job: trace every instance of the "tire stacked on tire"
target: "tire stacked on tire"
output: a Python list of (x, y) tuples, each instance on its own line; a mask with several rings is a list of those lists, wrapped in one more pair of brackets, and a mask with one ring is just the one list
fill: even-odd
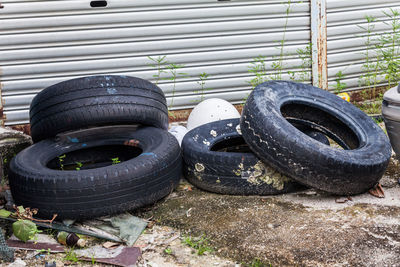
[[(300, 184), (334, 194), (343, 195), (350, 195), (362, 193), (376, 185), (384, 173), (391, 156), (391, 148), (388, 138), (376, 123), (360, 110), (337, 96), (326, 91), (309, 85), (285, 81), (272, 81), (258, 85), (249, 96), (243, 110), (240, 121), (221, 121), (200, 126), (187, 133), (182, 144), (184, 159), (184, 172), (187, 179), (202, 189), (218, 193), (250, 195), (274, 194), (292, 191), (298, 188)], [(248, 153), (236, 153), (219, 150), (238, 145), (247, 145), (249, 149)], [(337, 145), (331, 146), (328, 137)]]
[(56, 213), (58, 219), (81, 219), (119, 213), (153, 203), (169, 194), (177, 185), (181, 176), (182, 168), (181, 152), (178, 142), (168, 131), (168, 113), (165, 96), (160, 88), (146, 80), (124, 76), (92, 76), (65, 81), (46, 88), (33, 99), (30, 109), (31, 134), (35, 144), (22, 151), (11, 161), (9, 178), (11, 191), (15, 202), (26, 207), (37, 208), (41, 217), (50, 218)]

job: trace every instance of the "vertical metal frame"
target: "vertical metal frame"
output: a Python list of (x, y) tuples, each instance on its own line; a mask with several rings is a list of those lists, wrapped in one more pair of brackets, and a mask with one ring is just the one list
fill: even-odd
[(312, 81), (313, 85), (323, 89), (328, 89), (327, 54), (327, 21), (326, 0), (311, 0), (311, 31), (312, 53)]

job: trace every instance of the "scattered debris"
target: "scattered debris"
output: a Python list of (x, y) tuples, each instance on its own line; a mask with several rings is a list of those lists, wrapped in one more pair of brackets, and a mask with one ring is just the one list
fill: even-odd
[(345, 203), (349, 201), (350, 201), (354, 200), (349, 196), (345, 197), (343, 197), (337, 198), (335, 199), (335, 203)]
[(32, 241), (24, 242), (17, 240), (13, 239), (9, 239), (8, 241), (7, 239), (7, 245), (10, 247), (17, 249), (29, 250), (36, 251), (49, 251), (52, 253), (64, 252), (65, 251), (65, 247), (61, 245), (52, 243), (34, 242)]
[(85, 240), (80, 238), (74, 233), (69, 233), (62, 231), (58, 233), (57, 238), (58, 242), (61, 244), (68, 246), (74, 246), (81, 247), (81, 248), (86, 246), (86, 242)]
[[(93, 228), (87, 227), (81, 226), (83, 225), (67, 226), (65, 225), (57, 222), (49, 223), (37, 222), (36, 220), (35, 224), (39, 227), (50, 229), (53, 229), (59, 231), (63, 231), (68, 232), (85, 235), (116, 242), (122, 242), (122, 240), (117, 236), (115, 236), (99, 229), (94, 227)], [(7, 218), (0, 218), (5, 220), (14, 222), (18, 220), (13, 218), (9, 217)]]
[(137, 247), (126, 247), (120, 246), (114, 249), (107, 249), (100, 246), (95, 246), (90, 248), (78, 250), (75, 250), (76, 255), (80, 257), (78, 258), (80, 259), (88, 261), (96, 260), (94, 262), (111, 264), (124, 267), (130, 267), (135, 265), (138, 259), (141, 255), (140, 249)]
[(379, 198), (385, 198), (385, 195), (382, 187), (380, 183), (377, 183), (374, 187), (369, 190), (368, 192), (372, 195)]
[(133, 216), (129, 214), (121, 214), (123, 215), (116, 216), (111, 218), (111, 223), (113, 227), (119, 228), (119, 237), (123, 240), (129, 245), (127, 246), (132, 246), (143, 231), (146, 227), (147, 226), (147, 222), (140, 218)]
[(19, 258), (17, 258), (14, 262), (8, 265), (8, 267), (23, 267), (27, 265), (26, 262)]
[(108, 241), (104, 243), (103, 242), (103, 247), (108, 249), (110, 248), (114, 248), (121, 245), (119, 244), (121, 243), (112, 242)]

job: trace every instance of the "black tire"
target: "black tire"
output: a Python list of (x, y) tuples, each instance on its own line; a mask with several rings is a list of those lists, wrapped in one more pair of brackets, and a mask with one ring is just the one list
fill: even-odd
[(108, 76), (94, 76), (79, 78), (61, 82), (44, 89), (34, 97), (30, 107), (30, 123), (32, 139), (36, 142), (55, 136), (59, 133), (95, 126), (126, 124), (140, 124), (157, 127), (164, 129), (168, 129), (168, 113), (165, 96), (160, 88), (148, 81), (139, 78), (123, 76)]
[[(88, 138), (81, 142), (58, 142), (52, 139), (44, 140), (29, 147), (21, 152), (11, 161), (9, 178), (12, 195), (16, 203), (25, 207), (38, 208), (40, 217), (51, 218), (53, 214), (58, 214), (58, 219), (83, 219), (118, 213), (151, 204), (169, 194), (178, 185), (182, 172), (182, 162), (180, 148), (176, 139), (168, 131), (153, 127), (142, 127), (134, 132), (121, 131), (117, 134), (98, 133), (96, 138)], [(58, 157), (65, 155), (71, 155), (69, 161), (101, 161), (109, 157), (113, 157), (116, 151), (121, 160), (128, 158), (129, 154), (135, 157), (117, 164), (105, 166), (104, 164), (96, 167), (95, 162), (91, 169), (71, 170), (50, 169), (61, 165), (68, 165), (68, 160), (57, 166)], [(96, 154), (96, 149), (104, 146), (111, 149), (104, 149)], [(131, 147), (132, 151), (126, 150)]]
[[(358, 194), (366, 191), (376, 184), (382, 176), (388, 164), (391, 154), (391, 147), (387, 137), (377, 124), (359, 109), (331, 93), (309, 85), (283, 81), (271, 81), (257, 86), (248, 98), (241, 119), (241, 128), (244, 138), (251, 149), (264, 161), (283, 173), (304, 184), (328, 192), (343, 195)], [(339, 149), (325, 145), (300, 132), (289, 122), (307, 125), (327, 135), (341, 145), (345, 149)]]
[[(195, 186), (204, 190), (217, 193), (237, 195), (267, 195), (278, 194), (303, 189), (303, 186), (280, 174), (271, 168), (263, 164), (249, 149), (238, 131), (240, 119), (229, 119), (214, 122), (203, 125), (189, 131), (185, 136), (182, 142), (182, 147), (184, 158), (184, 174), (187, 180)], [(245, 152), (231, 152), (231, 146), (233, 151), (237, 151), (237, 146), (240, 146), (240, 150)], [(217, 151), (224, 147), (226, 152)]]

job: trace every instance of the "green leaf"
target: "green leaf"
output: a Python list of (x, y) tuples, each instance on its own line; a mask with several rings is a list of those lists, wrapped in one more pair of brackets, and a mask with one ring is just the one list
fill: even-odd
[(4, 209), (0, 209), (0, 217), (5, 218), (9, 217), (12, 213)]
[(16, 237), (22, 241), (25, 242), (34, 238), (36, 234), (36, 233), (40, 232), (37, 228), (36, 224), (34, 222), (27, 220), (19, 220), (15, 222), (12, 225), (13, 232)]
[(25, 212), (25, 208), (23, 206), (19, 206), (17, 207), (19, 212), (19, 213), (24, 214)]

